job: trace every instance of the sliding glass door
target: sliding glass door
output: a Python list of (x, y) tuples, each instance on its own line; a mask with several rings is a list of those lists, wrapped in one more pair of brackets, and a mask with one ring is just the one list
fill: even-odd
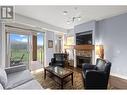
[(19, 65), (24, 64), (27, 66), (29, 66), (29, 36), (28, 35), (18, 34), (12, 33), (8, 33), (7, 35), (7, 39), (8, 45), (7, 43), (8, 50), (7, 50), (9, 55), (8, 58), (10, 64), (7, 65), (11, 66), (15, 66)]
[[(35, 31), (36, 32), (30, 31), (26, 32), (26, 30), (22, 30), (22, 31), (17, 29), (16, 27), (15, 29), (11, 30), (11, 29), (6, 32), (6, 67), (9, 67), (16, 66), (24, 64), (32, 71), (43, 68), (44, 66), (44, 34), (43, 32), (39, 32)], [(18, 32), (13, 32), (13, 31), (17, 31)]]

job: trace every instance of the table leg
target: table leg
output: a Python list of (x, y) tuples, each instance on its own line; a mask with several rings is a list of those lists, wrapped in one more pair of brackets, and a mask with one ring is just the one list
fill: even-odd
[(72, 80), (72, 86), (73, 84), (73, 73), (71, 74)]
[(46, 79), (46, 69), (44, 69), (44, 79)]

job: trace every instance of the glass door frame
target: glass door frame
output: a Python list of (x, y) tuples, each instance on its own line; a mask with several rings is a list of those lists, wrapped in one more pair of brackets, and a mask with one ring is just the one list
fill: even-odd
[(29, 54), (28, 67), (29, 71), (31, 68), (30, 69), (31, 63), (30, 63), (32, 60), (32, 49), (33, 51), (32, 42), (32, 36), (39, 32), (42, 33), (43, 33), (43, 46), (44, 44), (43, 49), (43, 54), (44, 52), (43, 56), (44, 54), (42, 61), (43, 59), (42, 66), (45, 67), (46, 63), (45, 65), (46, 60), (45, 56), (46, 58), (45, 52), (46, 54), (46, 44), (45, 46), (46, 35), (45, 30), (39, 31), (29, 30), (21, 28), (15, 27), (11, 26), (13, 27), (10, 26), (11, 27), (6, 26), (8, 27), (5, 27), (5, 31), (6, 35), (5, 34), (6, 44), (6, 64), (4, 65), (8, 65), (5, 67), (10, 67), (10, 55), (11, 57), (10, 52), (10, 48), (11, 50), (10, 45), (11, 47), (10, 42), (9, 34), (15, 34), (24, 35), (28, 35), (29, 36), (28, 39), (29, 37), (28, 42), (28, 50)]
[[(42, 45), (42, 49), (41, 49), (41, 63), (43, 66), (44, 67), (44, 62), (45, 62), (45, 32), (37, 32), (43, 34), (41, 36), (43, 40), (43, 45)], [(37, 40), (37, 47), (38, 47), (38, 40)], [(38, 61), (38, 54), (37, 54), (37, 61)], [(38, 36), (37, 36), (37, 39), (38, 39)], [(42, 56), (42, 53), (43, 53), (43, 56)], [(37, 53), (38, 53), (38, 52)]]
[(7, 66), (5, 67), (10, 67), (10, 63), (11, 59), (10, 61), (11, 55), (11, 45), (10, 38), (10, 34), (24, 35), (28, 36), (27, 48), (28, 56), (28, 62), (27, 60), (28, 64), (27, 67), (29, 68), (30, 67), (31, 53), (31, 48), (32, 50), (31, 45), (31, 36), (32, 35), (23, 33), (11, 32), (6, 32), (6, 52), (7, 50), (6, 55), (6, 61), (8, 62), (5, 62), (9, 64), (4, 64)]

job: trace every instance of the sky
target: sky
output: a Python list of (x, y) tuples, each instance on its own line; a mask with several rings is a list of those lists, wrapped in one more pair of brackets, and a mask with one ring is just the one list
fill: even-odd
[[(28, 42), (28, 35), (24, 35), (16, 34), (10, 34), (10, 41), (13, 42)], [(37, 38), (37, 44), (39, 45), (43, 45), (43, 35), (42, 37), (43, 34), (42, 33), (38, 33)]]

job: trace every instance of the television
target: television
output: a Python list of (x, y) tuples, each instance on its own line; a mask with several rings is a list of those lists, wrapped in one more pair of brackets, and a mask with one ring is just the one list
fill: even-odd
[(76, 34), (76, 45), (82, 45), (87, 44), (92, 45), (92, 31), (85, 31), (87, 32), (77, 33)]

